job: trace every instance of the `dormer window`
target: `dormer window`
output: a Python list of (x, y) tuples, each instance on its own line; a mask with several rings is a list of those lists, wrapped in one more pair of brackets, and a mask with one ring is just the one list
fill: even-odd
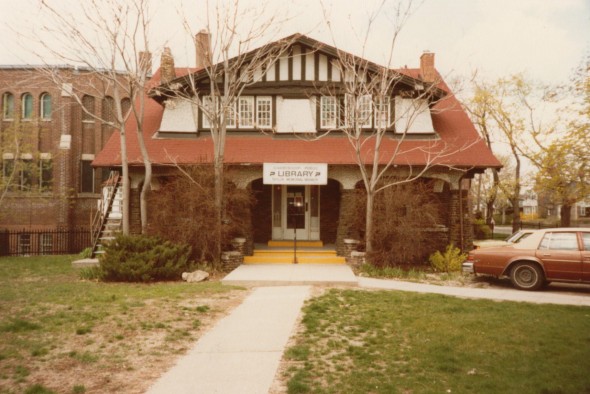
[[(273, 125), (273, 99), (269, 96), (241, 96), (229, 104), (225, 114), (226, 126), (229, 129), (270, 129)], [(214, 119), (218, 114), (212, 102), (217, 101), (215, 97), (209, 96), (203, 96), (202, 101), (202, 127), (205, 129), (211, 129), (211, 122), (207, 114)]]

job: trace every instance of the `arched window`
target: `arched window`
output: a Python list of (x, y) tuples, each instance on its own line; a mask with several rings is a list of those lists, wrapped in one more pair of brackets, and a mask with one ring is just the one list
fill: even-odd
[(13, 119), (14, 115), (14, 97), (11, 93), (7, 92), (3, 94), (2, 99), (2, 115), (3, 119), (10, 120), (8, 119)]
[(125, 116), (130, 109), (131, 107), (131, 100), (128, 98), (123, 98), (121, 101), (121, 107), (123, 116)]
[(43, 93), (40, 98), (40, 115), (41, 119), (46, 120), (51, 120), (52, 112), (52, 106), (51, 95), (47, 93)]
[(25, 93), (22, 97), (22, 101), (21, 105), (22, 111), (22, 119), (26, 119), (28, 120), (32, 118), (33, 112), (33, 96), (29, 93)]
[(115, 106), (114, 104), (115, 102), (113, 98), (109, 96), (107, 96), (103, 99), (102, 106), (102, 118), (106, 124), (114, 124), (115, 116)]
[(94, 97), (88, 95), (84, 95), (82, 98), (82, 104), (83, 108), (82, 119), (84, 121), (94, 121), (94, 119), (92, 115), (95, 114), (95, 101)]

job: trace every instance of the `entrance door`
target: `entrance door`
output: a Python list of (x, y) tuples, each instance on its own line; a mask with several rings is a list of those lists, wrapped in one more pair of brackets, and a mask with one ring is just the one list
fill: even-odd
[(295, 238), (295, 234), (298, 240), (319, 240), (319, 186), (297, 185), (273, 185), (272, 200), (273, 224), (272, 235), (274, 240), (291, 240)]
[(296, 238), (300, 240), (306, 240), (309, 238), (308, 223), (308, 209), (307, 186), (287, 186), (285, 193), (285, 206), (286, 210), (284, 227), (285, 225), (284, 238), (289, 239), (294, 239), (296, 233)]

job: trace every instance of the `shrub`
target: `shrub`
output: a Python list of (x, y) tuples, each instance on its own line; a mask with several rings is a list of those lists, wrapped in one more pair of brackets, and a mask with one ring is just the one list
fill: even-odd
[[(218, 261), (220, 257), (216, 252), (216, 211), (214, 198), (215, 194), (214, 189), (215, 178), (212, 166), (208, 165), (203, 165), (186, 168), (183, 175), (169, 178), (156, 193), (150, 195), (150, 205), (159, 208), (150, 212), (149, 233), (173, 242), (188, 244), (192, 246), (192, 260), (201, 263), (213, 263)], [(229, 182), (224, 187), (224, 218), (222, 228), (222, 244), (224, 250), (229, 250), (231, 240), (236, 237), (242, 237), (250, 233), (251, 208), (253, 199), (250, 191), (237, 188)], [(231, 172), (227, 171), (225, 179), (231, 179)]]
[(183, 272), (190, 271), (191, 267), (189, 263), (190, 246), (174, 244), (168, 241), (164, 241), (157, 237), (153, 237), (138, 235), (127, 236), (120, 234), (105, 246), (105, 252), (100, 258), (101, 277), (107, 281), (150, 282), (160, 280), (178, 280)]
[[(446, 238), (442, 245), (436, 237), (437, 233), (430, 231), (441, 223), (440, 208), (440, 203), (431, 191), (433, 187), (426, 181), (416, 181), (409, 183), (389, 187), (376, 194), (373, 213), (373, 252), (367, 256), (368, 261), (379, 267), (403, 266), (425, 264), (429, 255), (436, 250), (446, 244)], [(366, 195), (363, 191), (357, 194), (357, 219), (355, 224), (360, 234), (364, 234), (366, 203)]]
[(434, 270), (439, 272), (443, 272), (460, 271), (462, 267), (462, 263), (466, 260), (467, 256), (466, 254), (462, 253), (460, 249), (456, 247), (452, 244), (447, 246), (447, 247), (444, 253), (437, 251), (430, 256), (429, 260)]

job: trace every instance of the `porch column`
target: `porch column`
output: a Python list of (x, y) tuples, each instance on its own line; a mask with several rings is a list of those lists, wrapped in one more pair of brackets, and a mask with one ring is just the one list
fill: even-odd
[(449, 205), (448, 209), (449, 215), (449, 243), (453, 243), (456, 247), (460, 247), (465, 251), (472, 249), (473, 245), (473, 228), (468, 201), (468, 190), (461, 190), (457, 188), (452, 188), (450, 191)]

